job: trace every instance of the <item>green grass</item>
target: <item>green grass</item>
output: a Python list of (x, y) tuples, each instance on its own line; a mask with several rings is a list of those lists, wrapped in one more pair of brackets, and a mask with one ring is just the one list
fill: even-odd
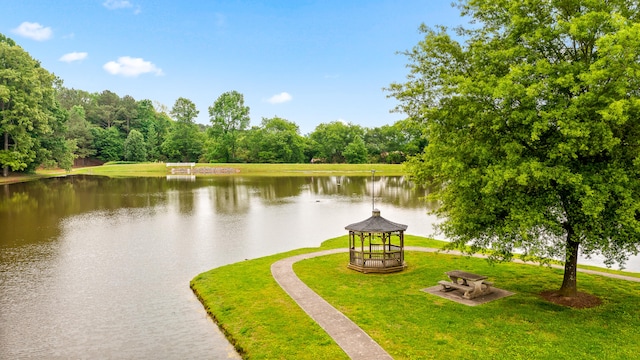
[[(394, 164), (218, 164), (220, 163), (212, 164), (198, 163), (195, 167), (213, 167), (238, 169), (240, 171), (234, 174), (246, 176), (293, 176), (316, 175), (356, 175), (370, 176), (372, 169), (376, 170), (376, 174), (385, 176), (402, 175), (406, 174), (402, 165)], [(75, 169), (72, 173), (83, 174), (90, 174), (112, 176), (163, 176), (168, 175), (169, 171), (164, 163), (145, 163), (127, 164), (117, 163), (118, 164), (108, 163), (101, 166)], [(227, 175), (197, 175), (200, 176), (229, 176)]]
[[(349, 176), (371, 176), (371, 170), (376, 170), (376, 176), (398, 176), (407, 175), (402, 164), (245, 164), (197, 163), (196, 167), (236, 168), (240, 172), (228, 174), (198, 174), (197, 177), (231, 176), (237, 175), (246, 176), (328, 176), (332, 175)], [(75, 168), (70, 173), (62, 170), (39, 170), (34, 174), (15, 174), (7, 178), (0, 177), (0, 185), (11, 183), (35, 180), (48, 177), (81, 174), (95, 175), (113, 177), (163, 177), (171, 173), (164, 163), (136, 163), (112, 162), (100, 166)]]
[[(576, 310), (549, 303), (537, 295), (541, 290), (560, 288), (562, 270), (512, 263), (490, 264), (486, 260), (459, 256), (407, 251), (406, 258), (409, 267), (403, 272), (384, 275), (362, 274), (346, 268), (347, 254), (337, 254), (305, 260), (295, 264), (294, 269), (300, 278), (333, 305), (358, 324), (396, 359), (444, 358), (478, 359), (551, 359), (555, 358), (606, 359), (633, 359), (640, 351), (637, 330), (640, 326), (640, 284), (593, 275), (579, 274), (578, 281), (579, 290), (599, 296), (604, 301), (601, 306), (591, 309)], [(199, 275), (190, 284), (205, 306), (247, 359), (288, 359), (347, 358), (337, 345), (288, 297), (271, 276), (270, 267), (274, 261), (300, 253), (318, 251), (318, 249), (303, 249), (217, 268)], [(436, 285), (445, 271), (459, 268), (488, 275), (496, 286), (517, 293), (512, 296), (479, 306), (469, 307), (425, 293), (422, 289)], [(443, 242), (408, 235), (405, 240), (409, 246), (442, 247)], [(323, 243), (321, 249), (346, 247), (347, 237), (343, 236)]]

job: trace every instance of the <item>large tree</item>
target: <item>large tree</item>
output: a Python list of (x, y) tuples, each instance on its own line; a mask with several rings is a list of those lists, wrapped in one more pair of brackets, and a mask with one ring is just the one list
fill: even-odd
[(61, 109), (56, 99), (55, 85), (57, 81), (56, 77), (43, 68), (38, 61), (34, 59), (12, 40), (0, 34), (0, 133), (2, 141), (0, 149), (0, 165), (3, 169), (3, 176), (7, 176), (9, 169), (16, 171), (32, 170), (41, 164), (53, 165), (57, 164), (67, 169), (72, 166), (72, 144), (62, 140), (66, 115)]
[(147, 147), (145, 142), (142, 133), (135, 129), (130, 131), (123, 145), (124, 155), (124, 159), (128, 161), (134, 161), (141, 162), (147, 160)]
[(312, 141), (315, 152), (314, 156), (326, 162), (333, 163), (343, 163), (346, 161), (343, 152), (357, 137), (364, 137), (364, 130), (361, 126), (352, 124), (346, 124), (341, 121), (334, 121), (332, 122), (319, 124), (309, 136)]
[(94, 145), (96, 152), (96, 157), (105, 162), (122, 160), (124, 155), (124, 140), (119, 130), (114, 126), (104, 129), (98, 126), (95, 126), (90, 128), (91, 133), (94, 140)]
[(352, 164), (362, 164), (368, 162), (368, 155), (367, 148), (364, 141), (361, 136), (356, 136), (352, 142), (347, 145), (343, 151), (343, 155), (347, 163)]
[(607, 264), (624, 263), (629, 254), (637, 254), (640, 246), (640, 49), (639, 3), (631, 0), (470, 0), (457, 3), (462, 13), (475, 22), (469, 29), (457, 29), (454, 35), (445, 28), (430, 29), (423, 26), (425, 37), (408, 55), (410, 72), (406, 83), (391, 84), (390, 93), (400, 101), (399, 109), (407, 113), (411, 120), (422, 124), (428, 143), (423, 153), (411, 161), (411, 172), (418, 181), (439, 184), (439, 190), (433, 195), (442, 204), (436, 212), (445, 219), (440, 229), (452, 241), (451, 246), (463, 249), (469, 244), (471, 251), (490, 249), (497, 258), (508, 259), (515, 250), (532, 257), (563, 258), (565, 262), (564, 278), (558, 294), (573, 297), (577, 292), (576, 269), (579, 250), (586, 255), (603, 254)]
[(209, 135), (215, 144), (214, 149), (218, 149), (216, 156), (219, 160), (226, 162), (232, 162), (236, 161), (236, 149), (239, 133), (244, 130), (249, 126), (250, 119), (249, 115), (250, 111), (249, 107), (244, 105), (244, 98), (242, 94), (236, 91), (230, 91), (224, 93), (218, 97), (212, 106), (208, 107), (210, 119), (212, 126), (209, 131)]
[(251, 162), (268, 163), (300, 163), (304, 161), (304, 138), (300, 135), (298, 125), (285, 119), (277, 117), (271, 118), (263, 118), (260, 127), (255, 127), (248, 131), (249, 135), (245, 138), (244, 145), (248, 150), (249, 156), (247, 160)]
[(169, 160), (191, 162), (198, 161), (202, 151), (203, 135), (195, 123), (195, 119), (199, 112), (194, 104), (191, 100), (181, 97), (176, 100), (172, 108), (171, 114), (175, 121), (172, 125), (166, 138), (162, 145), (163, 152)]
[(93, 135), (91, 131), (92, 124), (87, 121), (85, 117), (85, 111), (83, 107), (78, 105), (73, 105), (69, 111), (69, 117), (67, 123), (66, 139), (75, 141), (76, 147), (73, 155), (80, 160), (82, 165), (84, 163), (84, 159), (88, 158), (96, 154), (95, 148), (93, 146)]

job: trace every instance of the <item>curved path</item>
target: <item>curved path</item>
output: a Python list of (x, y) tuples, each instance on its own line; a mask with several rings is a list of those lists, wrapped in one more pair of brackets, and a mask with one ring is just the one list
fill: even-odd
[(271, 271), (276, 281), (298, 304), (302, 309), (324, 329), (345, 352), (351, 359), (394, 359), (381, 347), (365, 332), (343, 314), (337, 310), (301, 281), (294, 272), (292, 267), (293, 263), (305, 259), (348, 251), (348, 249), (335, 249), (305, 254), (279, 260), (271, 265)]
[[(298, 255), (280, 260), (272, 264), (271, 271), (275, 280), (294, 301), (315, 321), (328, 333), (351, 359), (393, 359), (390, 355), (365, 332), (352, 321), (322, 298), (299, 279), (293, 270), (293, 264), (299, 261), (315, 257), (339, 253), (348, 252), (348, 248), (340, 248)], [(581, 272), (636, 282), (640, 282), (640, 278), (589, 270), (577, 269)], [(437, 252), (441, 249), (407, 246), (406, 251)], [(446, 254), (460, 255), (459, 252), (451, 251)], [(562, 268), (562, 266), (553, 265), (553, 267)]]

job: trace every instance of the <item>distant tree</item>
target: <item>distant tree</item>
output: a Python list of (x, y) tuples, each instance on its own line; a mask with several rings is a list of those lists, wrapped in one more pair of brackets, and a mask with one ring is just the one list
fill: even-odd
[(60, 87), (56, 92), (56, 96), (60, 104), (64, 109), (71, 110), (75, 106), (80, 106), (83, 108), (87, 107), (92, 102), (92, 97), (90, 93), (83, 90), (71, 89)]
[(55, 138), (47, 137), (55, 133), (58, 136), (64, 136), (57, 131), (64, 130), (64, 122), (66, 118), (57, 101), (54, 86), (56, 82), (56, 77), (40, 66), (39, 62), (34, 59), (12, 40), (0, 34), (0, 133), (2, 144), (0, 148), (0, 165), (3, 170), (2, 175), (7, 176), (10, 169), (14, 171), (32, 170), (41, 163), (62, 160), (61, 166), (71, 168), (64, 159), (71, 151), (66, 142), (57, 143)]
[(67, 131), (67, 112), (58, 106), (57, 101), (52, 110), (52, 115), (49, 119), (49, 131), (39, 136), (36, 142), (38, 149), (36, 153), (36, 159), (27, 167), (27, 171), (35, 171), (38, 166), (49, 168), (61, 168), (65, 170), (70, 171), (73, 165), (74, 159), (74, 152), (76, 148), (76, 140), (65, 139), (65, 135)]
[(226, 162), (236, 162), (236, 149), (239, 133), (248, 127), (250, 120), (249, 114), (250, 110), (249, 107), (244, 105), (244, 98), (242, 94), (236, 91), (230, 91), (222, 94), (209, 109), (210, 120), (212, 125), (208, 132), (211, 142), (214, 146), (210, 147), (216, 152), (211, 156)]
[(401, 133), (401, 136), (404, 141), (402, 146), (399, 150), (403, 152), (407, 156), (412, 156), (421, 153), (427, 144), (427, 140), (423, 133), (421, 124), (410, 117), (409, 119), (401, 120), (393, 124), (394, 128)]
[(204, 140), (204, 134), (200, 132), (196, 126), (175, 122), (162, 145), (162, 153), (166, 156), (168, 160), (174, 161), (193, 162), (199, 161), (202, 152), (202, 148)]
[(118, 119), (117, 114), (120, 104), (120, 97), (115, 93), (109, 90), (105, 90), (100, 93), (92, 94), (92, 100), (90, 105), (85, 108), (87, 112), (87, 119), (94, 124), (98, 125), (105, 129), (115, 126), (120, 128), (124, 120)]
[(158, 132), (156, 130), (155, 125), (156, 124), (152, 123), (147, 126), (147, 137), (146, 141), (147, 149), (147, 154), (148, 160), (152, 161), (156, 161), (160, 160), (160, 151), (161, 143)]
[(142, 162), (147, 160), (147, 150), (145, 142), (142, 133), (136, 130), (131, 130), (124, 143), (124, 160), (131, 161)]
[(364, 129), (358, 125), (348, 124), (339, 121), (335, 121), (330, 123), (323, 123), (317, 126), (313, 132), (309, 136), (315, 149), (315, 153), (317, 157), (324, 159), (328, 162), (333, 163), (345, 163), (345, 158), (343, 152), (349, 144), (353, 142), (357, 136), (364, 137)]
[(170, 114), (176, 122), (186, 124), (195, 124), (195, 118), (198, 116), (199, 112), (196, 107), (196, 106), (191, 100), (181, 97), (176, 100), (170, 112)]
[(398, 121), (391, 125), (384, 125), (380, 127), (370, 129), (366, 129), (364, 140), (369, 156), (370, 161), (375, 162), (392, 163), (396, 164), (403, 163), (408, 157), (420, 153), (426, 144), (426, 140), (422, 135), (421, 127), (416, 123), (407, 119)]
[(138, 120), (138, 105), (134, 98), (128, 95), (121, 98), (117, 106), (115, 115), (118, 122), (122, 124), (124, 132), (128, 134), (132, 128), (135, 129), (139, 127)]
[(96, 154), (96, 152), (93, 146), (93, 135), (91, 131), (92, 126), (85, 118), (85, 111), (83, 107), (79, 105), (74, 105), (69, 112), (69, 115), (67, 123), (67, 127), (66, 138), (75, 141), (76, 147), (74, 152), (75, 158), (84, 159), (90, 157)]
[(368, 162), (368, 156), (367, 149), (363, 140), (361, 136), (356, 136), (352, 142), (344, 148), (343, 154), (347, 163), (352, 164), (360, 164)]
[(516, 250), (524, 252), (525, 257), (563, 258), (565, 262), (563, 281), (558, 293), (563, 296), (575, 296), (577, 292), (577, 261), (579, 253), (603, 255), (607, 264), (624, 263), (629, 254), (637, 254), (640, 249), (640, 100), (640, 8), (637, 1), (568, 1), (472, 0), (458, 3), (463, 14), (475, 21), (473, 28), (458, 30), (455, 39), (443, 28), (432, 30), (422, 26), (425, 37), (408, 55), (410, 60), (408, 81), (403, 84), (392, 84), (390, 90), (413, 121), (420, 123), (428, 141), (425, 151), (410, 162), (411, 173), (417, 182), (439, 185), (433, 195), (442, 205), (435, 211), (445, 219), (440, 228), (450, 241), (451, 247), (474, 251), (489, 249), (492, 257), (509, 259)]
[[(155, 110), (154, 115), (150, 122), (145, 127), (147, 130), (145, 136), (146, 141), (149, 147), (152, 147), (156, 150), (148, 150), (148, 155), (151, 160), (162, 160), (163, 156), (161, 150), (161, 146), (166, 139), (172, 126), (173, 122), (166, 112)], [(158, 138), (154, 142), (154, 137)], [(152, 123), (153, 130), (150, 128)], [(155, 135), (152, 133), (155, 132)]]
[(124, 141), (119, 130), (115, 126), (105, 129), (98, 127), (92, 127), (91, 131), (94, 138), (94, 144), (96, 151), (96, 156), (97, 158), (106, 162), (111, 161), (118, 161), (123, 159), (124, 151), (123, 152), (124, 145)]
[(194, 120), (199, 113), (195, 105), (191, 100), (180, 97), (175, 103), (170, 113), (176, 121), (172, 125), (166, 138), (162, 145), (162, 150), (169, 160), (178, 161), (198, 161), (202, 152), (203, 135), (199, 130)]
[(250, 149), (252, 162), (269, 163), (299, 163), (304, 161), (304, 139), (299, 133), (299, 127), (294, 123), (278, 117), (272, 118), (263, 118), (261, 126), (253, 129), (248, 137), (247, 146)]

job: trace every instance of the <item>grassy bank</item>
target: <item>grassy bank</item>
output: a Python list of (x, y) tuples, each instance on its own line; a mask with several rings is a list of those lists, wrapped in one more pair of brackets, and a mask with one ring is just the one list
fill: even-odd
[(30, 173), (26, 174), (22, 173), (11, 173), (6, 177), (0, 176), (0, 185), (7, 184), (17, 183), (30, 181), (52, 177), (60, 176), (64, 176), (68, 173), (63, 170), (55, 169), (57, 170), (40, 170), (35, 173)]
[[(640, 310), (637, 306), (640, 292), (640, 284), (593, 275), (579, 274), (579, 290), (599, 296), (604, 302), (597, 308), (578, 310), (564, 307), (547, 302), (538, 295), (543, 290), (559, 288), (563, 271), (546, 267), (510, 263), (491, 265), (481, 259), (442, 254), (407, 252), (408, 269), (400, 273), (384, 275), (360, 274), (346, 268), (347, 254), (332, 255), (301, 261), (293, 266), (300, 278), (324, 298), (358, 324), (396, 359), (422, 358), (503, 359), (595, 358), (622, 359), (633, 358), (640, 350), (637, 334), (640, 323)], [(199, 275), (190, 284), (205, 306), (245, 357), (255, 359), (288, 359), (347, 358), (337, 345), (288, 297), (271, 276), (270, 267), (274, 261), (300, 253), (321, 250), (303, 249), (217, 268)], [(517, 293), (512, 296), (476, 307), (469, 307), (425, 293), (421, 289), (436, 285), (446, 271), (459, 268), (488, 275), (496, 286)], [(407, 244), (414, 246), (440, 247), (444, 243), (407, 235)], [(347, 241), (346, 236), (326, 241), (320, 249), (346, 247)]]
[[(250, 176), (302, 176), (315, 175), (319, 176), (334, 175), (365, 176), (371, 176), (371, 170), (376, 170), (376, 176), (398, 176), (406, 174), (402, 165), (396, 164), (197, 164), (196, 168), (221, 168), (238, 170), (230, 174), (202, 175), (197, 176), (231, 176), (235, 175)], [(108, 163), (101, 166), (77, 168), (68, 173), (62, 170), (39, 170), (34, 174), (13, 174), (8, 178), (0, 177), (0, 184), (6, 184), (27, 181), (55, 176), (63, 176), (69, 174), (84, 174), (114, 177), (162, 177), (171, 173), (164, 163), (136, 163), (132, 164)]]
[[(333, 175), (337, 174), (348, 175), (370, 175), (372, 168), (379, 175), (405, 175), (403, 165), (393, 164), (217, 164), (208, 164), (198, 163), (195, 168), (214, 168), (233, 169), (237, 171), (232, 173), (232, 175), (238, 175), (259, 176), (263, 175), (274, 176), (317, 175)], [(106, 164), (101, 166), (74, 170), (74, 173), (79, 173), (112, 176), (164, 176), (170, 173), (165, 164), (166, 163), (141, 163), (139, 164)], [(223, 175), (197, 175), (200, 176), (225, 176)]]

